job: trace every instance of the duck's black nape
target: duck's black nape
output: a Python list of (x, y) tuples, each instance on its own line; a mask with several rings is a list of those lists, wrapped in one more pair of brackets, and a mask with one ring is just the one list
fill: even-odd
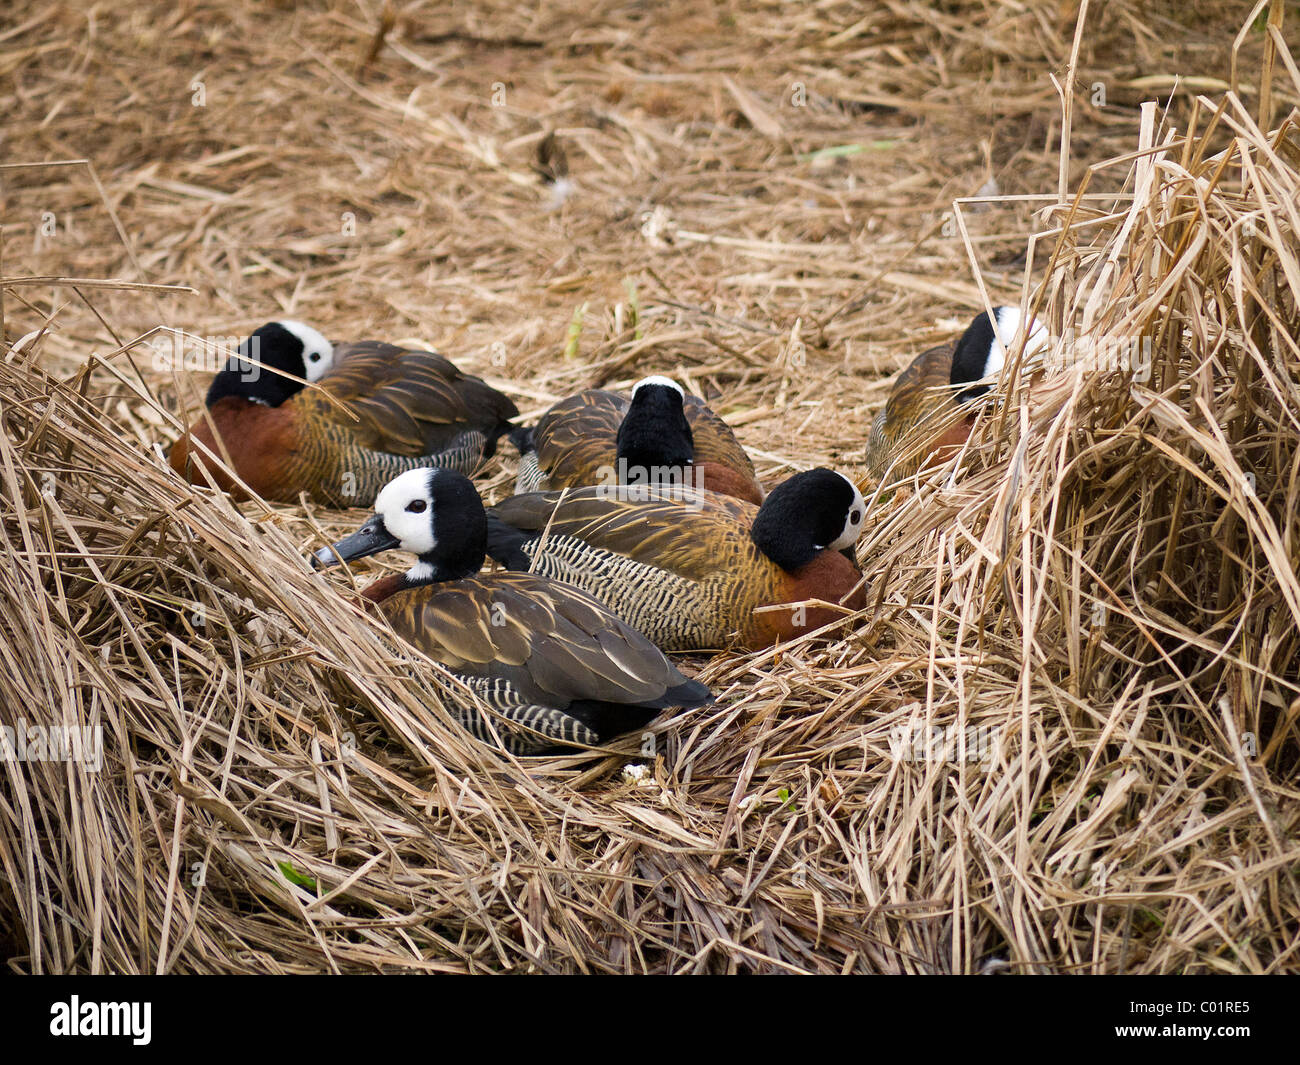
[[(955, 346), (950, 374), (950, 383), (954, 385), (967, 384), (982, 380), (986, 375), (990, 352), (997, 338), (995, 328), (987, 312), (981, 312), (958, 340)], [(963, 390), (956, 395), (957, 402), (964, 403), (987, 393), (992, 386), (985, 384)]]
[(792, 572), (812, 561), (823, 547), (834, 542), (841, 534), (854, 499), (854, 489), (844, 477), (834, 471), (821, 467), (795, 475), (780, 484), (769, 493), (751, 527), (750, 538), (769, 559), (788, 572)]
[(224, 368), (213, 379), (205, 403), (210, 407), (222, 398), (233, 396), (271, 406), (278, 406), (302, 389), (302, 384), (272, 370), (279, 370), (298, 378), (306, 378), (302, 340), (276, 321), (261, 327), (240, 344), (236, 354), (228, 359)]
[(694, 458), (694, 444), (692, 430), (684, 412), (682, 395), (676, 388), (660, 384), (643, 384), (638, 387), (616, 435), (617, 456), (623, 469), (647, 471), (641, 478), (641, 483), (649, 483), (649, 471), (658, 468), (680, 469), (692, 465)]

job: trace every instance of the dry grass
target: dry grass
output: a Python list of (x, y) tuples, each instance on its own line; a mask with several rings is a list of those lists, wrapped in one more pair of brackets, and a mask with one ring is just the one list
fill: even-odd
[[(637, 5), (404, 4), (382, 41), (380, 4), (196, 4), (115, 10), (20, 4), (0, 38), (9, 162), (89, 158), (95, 166), (3, 168), (3, 276), (123, 279), (137, 287), (5, 282), (0, 445), (0, 715), (13, 721), (103, 726), (104, 766), (5, 761), (0, 786), (0, 943), (16, 971), (300, 972), (397, 970), (1297, 972), (1300, 667), (1300, 241), (1300, 78), (1282, 40), (1248, 4), (1099, 4), (1079, 37), (1066, 153), (1058, 152), (1063, 109), (1047, 73), (1065, 82), (1075, 18), (1054, 3), (674, 4), (656, 18)], [(633, 736), (606, 757), (515, 761), (473, 743), (443, 714), (444, 683), (303, 558), (358, 514), (244, 505), (177, 484), (153, 452), (202, 394), (203, 378), (158, 371), (144, 336), (160, 325), (224, 337), (289, 312), (343, 336), (420, 337), (511, 391), (530, 414), (577, 387), (667, 370), (717, 401), (771, 480), (820, 462), (860, 472), (866, 427), (896, 367), (967, 320), (987, 300), (1024, 300), (1092, 341), (1150, 337), (1149, 376), (1090, 364), (1083, 344), (1057, 345), (1067, 367), (1017, 375), (955, 469), (880, 495), (862, 552), (875, 600), (836, 640), (693, 661), (720, 703), (657, 726), (652, 787), (623, 782), (619, 765), (643, 758)], [(988, 759), (908, 758), (914, 729), (984, 729)], [(545, 133), (556, 131), (578, 191), (558, 207), (530, 169)], [(1177, 87), (1161, 77), (1189, 71), (1224, 80)], [(493, 470), (485, 494), (507, 491), (509, 460)]]

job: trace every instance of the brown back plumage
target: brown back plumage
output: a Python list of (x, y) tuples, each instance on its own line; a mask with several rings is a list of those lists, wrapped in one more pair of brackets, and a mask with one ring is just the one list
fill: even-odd
[[(542, 417), (533, 433), (540, 479), (536, 487), (548, 489), (598, 484), (601, 468), (613, 469), (617, 461), (617, 432), (630, 403), (627, 396), (601, 389), (589, 389), (556, 403)], [(697, 396), (684, 396), (684, 411), (693, 433), (696, 465), (715, 464), (733, 472), (733, 484), (749, 487), (749, 494), (760, 501), (763, 495), (751, 460), (727, 424)]]
[[(737, 642), (754, 649), (813, 630), (843, 615), (820, 608), (756, 613), (757, 608), (818, 598), (834, 602), (852, 592), (861, 575), (843, 555), (827, 550), (801, 571), (787, 574), (760, 551), (748, 534), (759, 509), (744, 501), (706, 492), (654, 488), (621, 493), (597, 487), (582, 487), (564, 493), (552, 492), (513, 496), (489, 510), (489, 553), (517, 569), (527, 561), (538, 573), (582, 587), (665, 650), (714, 649)], [(545, 535), (519, 545), (510, 544), (510, 530)], [(856, 609), (864, 603), (860, 588), (847, 604)]]
[(613, 467), (616, 460), (616, 434), (628, 405), (626, 398), (610, 391), (591, 389), (573, 395), (555, 404), (542, 416), (534, 430), (533, 437), (543, 488), (575, 487), (595, 483), (600, 467)]
[(457, 673), (505, 679), (527, 698), (561, 707), (579, 699), (634, 704), (662, 703), (670, 690), (685, 682), (683, 676), (649, 642), (582, 591), (532, 574), (506, 572), (423, 586), (396, 594), (383, 605), (396, 631)]
[(306, 389), (291, 400), (307, 417), (324, 419), (346, 427), (361, 447), (398, 455), (419, 456), (442, 450), (465, 430), (476, 430), (492, 441), (510, 428), (509, 421), (519, 413), (513, 401), (477, 377), (463, 373), (451, 361), (433, 352), (403, 348), (374, 340), (337, 345), (334, 368), (318, 382), (318, 390)]
[(875, 418), (869, 432), (866, 453), (868, 467), (877, 479), (899, 480), (909, 477), (925, 464), (935, 451), (964, 439), (969, 426), (960, 415), (950, 380), (955, 341), (927, 349), (916, 357), (897, 377), (884, 407)]

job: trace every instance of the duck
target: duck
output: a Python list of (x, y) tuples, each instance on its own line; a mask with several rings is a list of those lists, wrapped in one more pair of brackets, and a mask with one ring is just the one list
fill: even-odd
[[(505, 748), (514, 754), (541, 754), (563, 749), (598, 746), (621, 734), (642, 728), (669, 707), (693, 708), (713, 701), (712, 692), (700, 682), (685, 678), (653, 643), (586, 592), (542, 575), (511, 572), (479, 573), (486, 557), (487, 524), (484, 506), (471, 480), (454, 470), (428, 467), (403, 472), (386, 484), (375, 499), (373, 515), (355, 532), (312, 556), (317, 567), (350, 562), (392, 549), (417, 556), (411, 568), (373, 582), (361, 594), (379, 607), (398, 635), (445, 666), (493, 711), (495, 730)], [(476, 712), (463, 711), (463, 723), (482, 741), (494, 743), (492, 726)]]
[(753, 651), (811, 632), (865, 606), (865, 582), (852, 551), (865, 525), (866, 505), (857, 484), (839, 472), (821, 467), (794, 475), (774, 488), (759, 507), (740, 499), (686, 486), (590, 487), (509, 496), (488, 510), (488, 554), (509, 571), (535, 572), (588, 591), (666, 651), (717, 650), (736, 646)]
[[(264, 499), (291, 503), (302, 493), (325, 506), (348, 507), (371, 501), (386, 482), (405, 470), (436, 465), (472, 473), (494, 450), (503, 434), (518, 442), (525, 431), (510, 421), (519, 414), (514, 401), (479, 378), (464, 373), (438, 353), (371, 340), (333, 344), (316, 329), (299, 321), (270, 321), (251, 333), (215, 376), (206, 395), (206, 411), (170, 449), (169, 465), (193, 484), (206, 484), (205, 471), (217, 486), (240, 499), (249, 497), (245, 487)], [(226, 454), (238, 481), (205, 454), (204, 447), (221, 459)]]
[(554, 404), (534, 427), (517, 476), (517, 494), (598, 484), (684, 483), (761, 505), (764, 495), (752, 462), (726, 423), (698, 397), (686, 393), (674, 379), (654, 374), (637, 382), (628, 396), (602, 389), (588, 389)]
[[(1021, 331), (1022, 317), (1019, 307), (1001, 305), (993, 309), (993, 318), (981, 311), (957, 340), (922, 351), (897, 377), (886, 403), (871, 425), (865, 455), (870, 473), (880, 481), (906, 479), (935, 462), (943, 461), (964, 444), (973, 426), (977, 405), (973, 402), (991, 390), (988, 380), (1000, 373), (1006, 357)], [(1048, 339), (1046, 328), (1034, 318), (1026, 331), (1025, 352), (1027, 356), (1041, 349)]]

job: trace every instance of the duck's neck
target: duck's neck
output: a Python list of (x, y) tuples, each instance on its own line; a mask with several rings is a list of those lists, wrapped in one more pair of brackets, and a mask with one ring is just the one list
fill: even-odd
[(210, 407), (222, 400), (234, 397), (255, 404), (276, 408), (302, 389), (302, 384), (264, 367), (237, 364), (229, 365), (216, 374), (210, 386), (206, 399), (206, 405)]
[(761, 510), (750, 531), (750, 538), (762, 553), (783, 570), (794, 572), (814, 559), (822, 551), (805, 532), (763, 520), (765, 515)]
[(380, 603), (408, 586), (405, 582), (406, 574), (401, 573), (387, 575), (372, 583), (361, 593), (364, 598), (374, 603)]
[(486, 556), (485, 551), (469, 549), (458, 552), (453, 557), (432, 553), (420, 556), (415, 564), (407, 571), (381, 579), (370, 586), (365, 593), (367, 597), (377, 602), (403, 590), (463, 579), (474, 575), (479, 571)]
[(439, 584), (471, 576), (478, 569), (453, 571), (435, 567), (421, 559), (407, 571), (386, 576), (372, 583), (362, 593), (365, 598), (376, 603), (383, 602), (399, 592), (435, 584)]
[(682, 468), (691, 465), (694, 459), (693, 433), (679, 403), (675, 410), (671, 401), (662, 396), (646, 395), (637, 397), (621, 422), (616, 437), (616, 455), (629, 469), (638, 467), (647, 470), (656, 467)]

